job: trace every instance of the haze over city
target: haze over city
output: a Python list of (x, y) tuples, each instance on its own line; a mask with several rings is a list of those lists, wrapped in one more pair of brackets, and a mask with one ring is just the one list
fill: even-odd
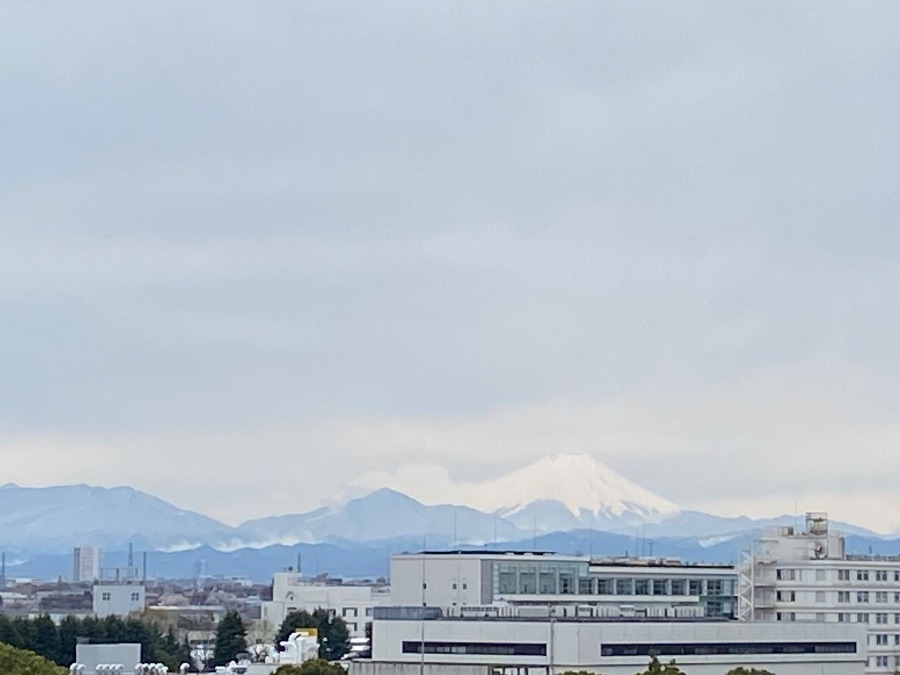
[(0, 22), (0, 234), (0, 445), (1, 483), (128, 485), (232, 524), (254, 517), (303, 511), (387, 485), (428, 503), (464, 501), (480, 508), (497, 508), (477, 487), (550, 455), (584, 453), (680, 508), (758, 517), (813, 510), (882, 532), (900, 531), (900, 302), (898, 170), (900, 166), (898, 14), (894, 3), (757, 6), (720, 3), (356, 3), (250, 4), (158, 2), (152, 8), (84, 2), (63, 4), (9, 3)]

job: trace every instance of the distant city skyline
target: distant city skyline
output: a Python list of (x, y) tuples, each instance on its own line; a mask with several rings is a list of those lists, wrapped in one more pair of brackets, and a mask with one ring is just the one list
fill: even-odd
[(587, 453), (634, 483), (685, 509), (759, 517), (814, 509), (880, 531), (900, 531), (900, 232), (899, 9), (895, 4), (728, 5), (719, 3), (446, 5), (311, 3), (266, 7), (228, 2), (148, 5), (8, 5), (0, 48), (0, 211), (0, 370), (0, 483), (128, 485), (227, 522), (310, 509), (384, 484), (432, 501), (446, 501), (541, 458), (562, 452)]

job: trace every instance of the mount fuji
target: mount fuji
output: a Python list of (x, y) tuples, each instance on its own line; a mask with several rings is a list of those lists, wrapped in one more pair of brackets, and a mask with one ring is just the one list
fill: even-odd
[[(204, 548), (226, 553), (282, 547), (326, 545), (356, 551), (377, 547), (398, 550), (427, 546), (531, 546), (540, 535), (562, 535), (590, 540), (597, 531), (626, 537), (690, 538), (700, 547), (735, 539), (774, 524), (796, 524), (796, 517), (787, 516), (775, 519), (726, 518), (687, 510), (633, 483), (586, 454), (560, 454), (543, 459), (492, 481), (457, 485), (458, 504), (428, 504), (386, 487), (336, 506), (324, 507), (305, 513), (255, 519), (235, 527), (183, 509), (128, 487), (105, 488), (80, 485), (29, 489), (10, 484), (0, 487), (0, 548), (7, 551), (62, 555), (71, 552), (73, 546), (94, 545), (110, 551), (127, 549), (129, 543), (152, 552), (186, 553)], [(879, 536), (862, 528), (834, 523), (849, 534)]]

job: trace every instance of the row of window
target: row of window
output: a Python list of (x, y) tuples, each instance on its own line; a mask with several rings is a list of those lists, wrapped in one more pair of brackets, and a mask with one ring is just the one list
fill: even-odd
[(543, 643), (493, 643), (465, 642), (440, 642), (402, 641), (402, 653), (427, 654), (497, 655), (512, 656), (547, 656), (547, 645)]
[(714, 655), (745, 654), (782, 654), (857, 653), (857, 642), (829, 641), (819, 642), (746, 642), (689, 644), (677, 643), (617, 644), (604, 643), (601, 647), (601, 656), (649, 656), (653, 654), (665, 656)]
[[(889, 571), (887, 570), (875, 570), (859, 569), (855, 570), (845, 569), (837, 569), (838, 581), (851, 581), (851, 579), (861, 582), (886, 582), (891, 581), (900, 583), (900, 570)], [(801, 570), (789, 568), (785, 568), (776, 570), (776, 579), (787, 581), (795, 581), (800, 580), (801, 574)], [(826, 581), (827, 577), (827, 570), (823, 569), (810, 570), (815, 571), (815, 581)]]
[[(854, 622), (859, 623), (881, 625), (887, 625), (891, 623), (889, 619), (891, 614), (879, 612), (875, 613), (863, 612), (854, 614), (847, 612), (836, 613), (837, 621), (841, 623), (850, 623)], [(796, 621), (796, 612), (776, 612), (776, 621)], [(825, 612), (817, 612), (815, 615), (815, 621), (820, 622), (824, 622), (828, 619)], [(900, 626), (900, 612), (893, 614), (893, 623)]]
[[(890, 593), (886, 591), (871, 592), (867, 591), (858, 591), (854, 593), (850, 591), (837, 591), (837, 603), (851, 603), (855, 597), (855, 603), (869, 604), (874, 601), (877, 604), (888, 604), (892, 598), (894, 604), (900, 604), (900, 592)], [(781, 602), (796, 602), (797, 591), (776, 591), (776, 599)], [(827, 595), (825, 591), (815, 591), (815, 603), (825, 603)]]
[(886, 655), (877, 655), (879, 656), (870, 657), (870, 667), (881, 668), (888, 668), (890, 663), (891, 658), (893, 659), (894, 666), (900, 668), (900, 656), (896, 656), (892, 657)]
[[(111, 592), (101, 592), (101, 602), (111, 602)], [(141, 598), (139, 592), (132, 592), (130, 596), (131, 602), (140, 602)]]

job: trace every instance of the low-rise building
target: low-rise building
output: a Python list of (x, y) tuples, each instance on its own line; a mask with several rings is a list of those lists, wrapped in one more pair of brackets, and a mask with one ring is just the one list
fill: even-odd
[(494, 551), (439, 551), (391, 556), (391, 602), (396, 605), (441, 607), (447, 613), (495, 613), (498, 606), (521, 608), (538, 606), (553, 607), (557, 616), (695, 617), (699, 616), (732, 618), (735, 614), (737, 572), (733, 566), (716, 564), (685, 564), (678, 560), (639, 558), (598, 558), (561, 555), (546, 552)]
[(374, 607), (390, 603), (390, 592), (386, 585), (358, 584), (343, 583), (335, 584), (307, 581), (295, 572), (280, 572), (273, 575), (273, 600), (262, 602), (260, 619), (277, 629), (289, 613), (297, 611), (307, 611), (311, 613), (317, 609), (322, 608), (343, 619), (347, 625), (351, 636), (364, 636), (366, 623), (371, 622)]
[(735, 667), (767, 669), (782, 675), (863, 675), (867, 661), (865, 630), (860, 626), (765, 622), (747, 623), (725, 620), (652, 620), (579, 618), (575, 617), (471, 619), (441, 616), (436, 608), (388, 608), (378, 608), (373, 628), (372, 660), (353, 663), (350, 675), (402, 675), (425, 670), (432, 675), (455, 675), (498, 672), (519, 675), (538, 674), (551, 675), (567, 671), (601, 672), (605, 675), (630, 675), (645, 668), (652, 654), (657, 654), (662, 662), (673, 660), (690, 675), (719, 675)]
[(95, 616), (101, 618), (112, 615), (125, 616), (133, 612), (140, 612), (144, 610), (145, 604), (145, 586), (141, 583), (133, 583), (117, 581), (111, 582), (99, 582), (93, 586), (92, 608)]

